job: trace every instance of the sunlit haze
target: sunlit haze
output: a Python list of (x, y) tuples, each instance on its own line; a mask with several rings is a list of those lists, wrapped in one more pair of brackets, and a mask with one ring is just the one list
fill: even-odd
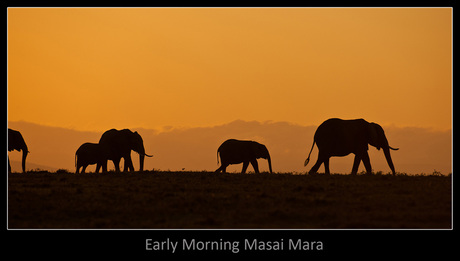
[[(335, 117), (345, 119), (362, 118), (383, 125), (391, 142), (392, 133), (387, 128), (438, 131), (449, 137), (452, 126), (452, 8), (8, 8), (8, 121), (29, 123), (97, 134), (91, 142), (96, 142), (103, 132), (112, 128), (148, 129), (162, 131), (222, 126), (237, 120), (264, 123), (286, 122), (295, 126), (317, 126), (327, 119)], [(300, 169), (314, 136), (304, 137), (286, 136), (286, 145), (302, 139), (299, 163)], [(226, 133), (209, 146), (210, 167), (190, 165), (186, 168), (216, 168), (215, 152), (223, 137), (232, 137), (232, 133)], [(156, 143), (146, 145), (146, 151), (155, 154), (154, 159), (145, 159), (150, 169), (161, 164), (161, 156), (155, 149)], [(448, 161), (442, 168), (449, 169), (451, 147), (449, 139), (442, 149)], [(402, 147), (394, 156), (396, 169), (406, 163), (396, 155), (405, 151)], [(71, 169), (76, 147), (72, 147), (65, 167)], [(431, 166), (413, 171), (432, 172), (436, 165)], [(345, 170), (351, 170), (352, 160), (348, 159)], [(394, 139), (406, 142), (406, 138), (393, 135)], [(251, 134), (253, 138), (268, 139), (262, 135)], [(27, 141), (27, 130), (19, 129)], [(291, 148), (279, 148), (278, 155)], [(274, 158), (274, 170), (278, 161)], [(170, 166), (179, 169), (183, 166)]]

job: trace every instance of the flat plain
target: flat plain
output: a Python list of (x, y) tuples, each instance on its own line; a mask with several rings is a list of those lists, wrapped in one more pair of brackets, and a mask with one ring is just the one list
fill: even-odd
[(452, 176), (432, 175), (340, 175), (297, 175), (289, 173), (235, 174), (231, 173), (150, 171), (126, 173), (92, 173), (78, 174), (63, 172), (53, 173), (38, 171), (27, 173), (8, 173), (8, 229), (34, 228), (60, 229), (268, 229), (450, 229), (452, 225), (451, 217), (452, 203)]

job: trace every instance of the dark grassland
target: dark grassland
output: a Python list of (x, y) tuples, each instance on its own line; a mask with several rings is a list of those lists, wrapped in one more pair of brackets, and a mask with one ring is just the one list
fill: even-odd
[(297, 229), (320, 228), (451, 228), (451, 176), (363, 175), (352, 176), (348, 175), (317, 175), (267, 174), (217, 174), (206, 172), (156, 172), (150, 171), (130, 173), (78, 174), (38, 172), (8, 174), (8, 228), (133, 228), (137, 229), (148, 228), (292, 228)]

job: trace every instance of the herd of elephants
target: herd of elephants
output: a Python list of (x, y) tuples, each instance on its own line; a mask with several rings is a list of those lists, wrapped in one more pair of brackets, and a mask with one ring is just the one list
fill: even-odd
[[(325, 121), (318, 127), (314, 135), (314, 140), (308, 157), (305, 161), (304, 166), (308, 164), (315, 142), (319, 150), (318, 158), (315, 164), (308, 173), (313, 174), (317, 172), (320, 167), (324, 162), (325, 174), (330, 174), (329, 165), (329, 159), (333, 156), (345, 156), (353, 152), (355, 156), (351, 174), (356, 174), (360, 163), (362, 160), (368, 175), (372, 172), (368, 151), (368, 144), (378, 149), (382, 148), (387, 162), (394, 176), (395, 170), (389, 150), (399, 150), (396, 148), (392, 148), (389, 144), (382, 127), (375, 123), (370, 123), (362, 119), (345, 120), (334, 118)], [(146, 154), (142, 138), (139, 133), (126, 129), (120, 130), (112, 129), (103, 133), (98, 143), (83, 143), (75, 153), (76, 174), (82, 168), (81, 173), (84, 173), (87, 165), (96, 164), (96, 174), (102, 166), (102, 172), (107, 172), (107, 161), (112, 160), (116, 171), (120, 171), (119, 163), (122, 157), (124, 161), (124, 171), (134, 171), (131, 155), (131, 149), (139, 154), (140, 171), (143, 171), (145, 156), (152, 157), (151, 155)], [(249, 141), (230, 139), (222, 143), (217, 151), (218, 157), (220, 153), (221, 166), (216, 171), (225, 173), (228, 165), (243, 163), (242, 173), (245, 173), (250, 162), (255, 172), (259, 173), (257, 159), (262, 158), (268, 161), (270, 174), (272, 172), (271, 157), (266, 146), (254, 141)], [(25, 172), (26, 157), (29, 152), (24, 139), (19, 131), (8, 129), (8, 151), (22, 151), (22, 171)], [(11, 167), (8, 161), (8, 170), (11, 174)]]

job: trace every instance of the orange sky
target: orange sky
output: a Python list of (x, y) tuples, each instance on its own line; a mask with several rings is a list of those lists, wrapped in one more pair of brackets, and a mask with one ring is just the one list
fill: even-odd
[(24, 121), (46, 125), (102, 132), (111, 128), (149, 128), (213, 126), (235, 120), (284, 121), (305, 125), (318, 125), (329, 117), (350, 118), (362, 118), (385, 125), (425, 127), (443, 130), (451, 129), (452, 8), (93, 8), (8, 8), (8, 121)]

